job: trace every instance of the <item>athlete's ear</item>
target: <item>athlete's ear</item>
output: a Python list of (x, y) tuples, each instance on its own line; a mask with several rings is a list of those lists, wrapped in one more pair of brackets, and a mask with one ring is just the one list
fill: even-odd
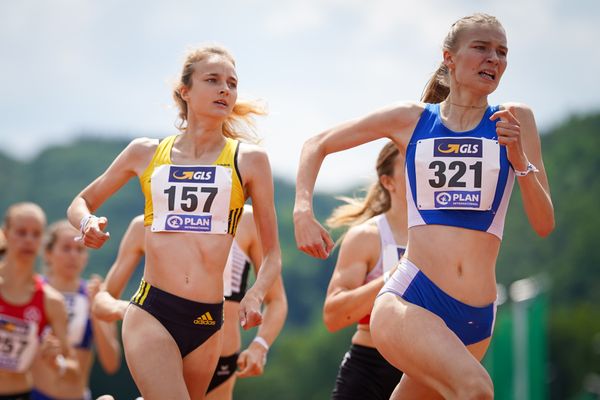
[(450, 51), (446, 50), (444, 50), (443, 53), (443, 64), (447, 66), (448, 70), (452, 70), (455, 66), (454, 61), (454, 56)]
[(179, 89), (179, 93), (181, 98), (187, 102), (189, 99), (189, 89), (187, 86), (183, 85), (182, 85), (181, 86)]
[(383, 175), (379, 177), (379, 181), (382, 186), (389, 192), (394, 192), (395, 188), (395, 186), (393, 178), (387, 175)]

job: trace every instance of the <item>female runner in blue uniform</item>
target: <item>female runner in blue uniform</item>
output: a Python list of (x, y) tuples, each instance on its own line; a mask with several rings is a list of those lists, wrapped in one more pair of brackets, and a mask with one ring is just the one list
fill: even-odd
[(273, 197), (273, 184), (270, 166), (266, 152), (257, 146), (238, 140), (248, 138), (249, 118), (262, 112), (254, 103), (237, 101), (237, 76), (233, 57), (222, 47), (208, 46), (191, 51), (186, 58), (180, 79), (173, 94), (179, 110), (181, 134), (170, 136), (160, 141), (146, 138), (134, 139), (102, 175), (76, 196), (68, 210), (69, 221), (81, 230), (84, 243), (91, 248), (100, 248), (110, 236), (105, 230), (108, 219), (91, 214), (131, 178), (138, 176), (145, 198), (146, 254), (143, 280), (125, 315), (123, 323), (123, 341), (126, 359), (135, 382), (146, 400), (173, 398), (180, 399), (203, 399), (219, 357), (222, 342), (223, 300), (223, 271), (245, 200), (251, 196), (264, 258), (256, 281), (240, 302), (239, 320), (245, 330), (261, 323), (260, 306), (268, 290), (280, 275), (281, 259)]
[(325, 258), (333, 245), (328, 233), (314, 218), (311, 203), (314, 184), (322, 161), (326, 155), (384, 137), (391, 138), (405, 155), (409, 236), (407, 253), (377, 299), (371, 317), (371, 333), (376, 346), (386, 359), (405, 373), (391, 399), (435, 398), (456, 399), (492, 399), (494, 385), (480, 362), (490, 342), (494, 319), (496, 294), (495, 265), (500, 246), (506, 210), (515, 176), (520, 187), (525, 212), (534, 230), (544, 238), (554, 229), (554, 212), (542, 159), (540, 141), (532, 110), (523, 104), (509, 103), (488, 105), (488, 96), (496, 89), (507, 66), (507, 42), (504, 29), (495, 17), (484, 14), (476, 14), (461, 19), (453, 24), (443, 44), (443, 61), (426, 88), (422, 102), (400, 103), (328, 130), (308, 140), (303, 147), (299, 167), (294, 215), (296, 240), (299, 248), (312, 256)]

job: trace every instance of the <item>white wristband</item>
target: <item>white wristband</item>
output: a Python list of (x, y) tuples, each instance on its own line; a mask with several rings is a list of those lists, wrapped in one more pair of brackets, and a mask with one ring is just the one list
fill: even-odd
[(539, 171), (535, 165), (530, 162), (529, 161), (527, 167), (525, 171), (519, 171), (515, 169), (514, 172), (516, 176), (521, 177), (528, 175), (531, 172), (539, 172)]
[(66, 372), (67, 364), (66, 360), (62, 354), (58, 354), (55, 359), (56, 364), (59, 370), (58, 369), (59, 376), (64, 376)]
[(97, 218), (95, 215), (91, 214), (87, 214), (81, 218), (80, 223), (80, 236), (76, 237), (75, 239), (76, 241), (80, 241), (83, 239), (85, 232), (84, 233), (85, 228), (90, 220), (93, 218)]
[(269, 350), (269, 346), (266, 340), (260, 336), (256, 336), (253, 340), (253, 342), (257, 342), (259, 344), (268, 352)]

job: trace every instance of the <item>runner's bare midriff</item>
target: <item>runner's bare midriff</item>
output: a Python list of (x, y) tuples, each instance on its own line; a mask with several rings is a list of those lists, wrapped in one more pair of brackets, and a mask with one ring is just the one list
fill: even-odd
[(485, 306), (496, 300), (495, 264), (501, 242), (497, 237), (489, 233), (473, 230), (448, 226), (432, 225), (422, 225), (409, 228), (409, 243), (407, 252), (405, 256), (442, 290), (459, 301), (474, 306)]
[(144, 279), (153, 286), (177, 296), (194, 301), (208, 303), (217, 303), (223, 301), (223, 273), (233, 238), (231, 235), (188, 233), (162, 233), (150, 232), (150, 228), (146, 226), (146, 259)]

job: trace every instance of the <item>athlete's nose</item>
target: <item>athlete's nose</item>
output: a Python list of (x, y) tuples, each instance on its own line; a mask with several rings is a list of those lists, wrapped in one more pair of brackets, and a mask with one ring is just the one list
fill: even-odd
[(222, 95), (228, 95), (229, 93), (229, 88), (227, 87), (227, 83), (225, 83), (224, 86), (223, 85), (219, 91), (219, 94)]
[(495, 49), (491, 49), (489, 54), (488, 55), (488, 62), (492, 63), (493, 64), (497, 64), (499, 61), (499, 57)]

